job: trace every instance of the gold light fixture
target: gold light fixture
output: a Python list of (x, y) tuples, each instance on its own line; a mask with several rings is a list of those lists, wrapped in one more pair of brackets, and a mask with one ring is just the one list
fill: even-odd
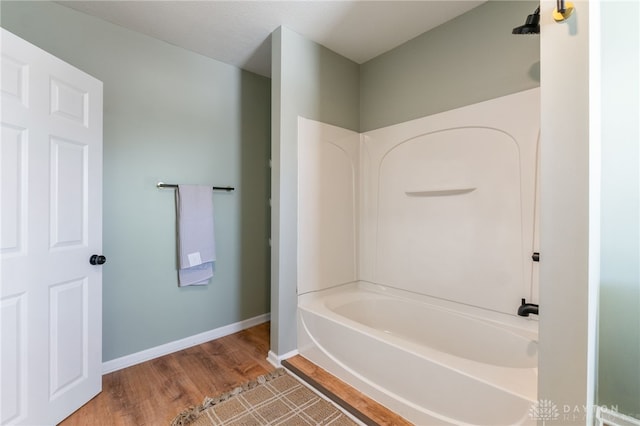
[(574, 10), (574, 4), (571, 2), (566, 2), (566, 4), (564, 0), (557, 0), (557, 6), (554, 10), (553, 14), (553, 18), (556, 22), (560, 22), (564, 21), (570, 17)]

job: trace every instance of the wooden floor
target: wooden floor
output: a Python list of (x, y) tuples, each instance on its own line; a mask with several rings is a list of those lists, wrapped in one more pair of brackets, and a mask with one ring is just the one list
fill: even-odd
[[(83, 425), (137, 425), (168, 425), (177, 414), (190, 406), (201, 404), (206, 396), (213, 397), (275, 369), (266, 359), (269, 348), (269, 323), (265, 323), (237, 333), (108, 374), (103, 376), (103, 391), (88, 403), (62, 422), (62, 426)], [(298, 355), (289, 361), (297, 369), (359, 411), (367, 424), (394, 425), (406, 425), (410, 424)]]
[(215, 396), (275, 369), (266, 359), (269, 348), (269, 323), (265, 323), (237, 333), (105, 375), (103, 377), (103, 392), (62, 422), (63, 426), (80, 425), (154, 425), (168, 425), (177, 414), (190, 406), (201, 404), (205, 396)]
[(284, 366), (289, 369), (322, 392), (327, 394), (334, 402), (344, 407), (346, 411), (350, 412), (364, 423), (368, 425), (395, 426), (410, 426), (412, 424), (400, 416), (377, 403), (363, 394), (338, 379), (300, 355), (297, 355), (282, 362)]

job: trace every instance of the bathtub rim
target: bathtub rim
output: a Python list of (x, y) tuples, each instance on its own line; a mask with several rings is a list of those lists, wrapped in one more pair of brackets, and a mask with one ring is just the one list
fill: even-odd
[(347, 289), (359, 289), (383, 295), (425, 303), (456, 314), (462, 314), (481, 321), (508, 327), (522, 333), (532, 340), (538, 341), (538, 316), (521, 317), (517, 315), (518, 301), (514, 302), (513, 314), (508, 314), (462, 303), (439, 298), (425, 294), (412, 292), (385, 284), (364, 280), (355, 280), (320, 289), (298, 294), (298, 306), (301, 302), (305, 303), (319, 297), (329, 296)]
[[(325, 349), (310, 333), (304, 317), (304, 311), (310, 314), (319, 316), (331, 322), (365, 334), (373, 339), (402, 348), (412, 354), (426, 359), (445, 368), (453, 370), (460, 374), (472, 377), (492, 387), (517, 396), (533, 403), (537, 400), (537, 385), (538, 367), (507, 367), (484, 363), (453, 355), (434, 348), (424, 346), (394, 335), (385, 334), (381, 331), (365, 325), (334, 312), (324, 305), (323, 299), (331, 295), (348, 292), (353, 294), (363, 290), (387, 296), (392, 296), (387, 290), (377, 291), (382, 286), (366, 282), (355, 281), (327, 289), (306, 293), (298, 297), (299, 301), (297, 309), (299, 324), (303, 328), (298, 332), (304, 332), (324, 355), (352, 374), (359, 376), (348, 366), (344, 365)], [(537, 321), (523, 321), (525, 325), (514, 325), (498, 322), (495, 318), (489, 319), (480, 316), (463, 313), (475, 320), (497, 324), (499, 327), (514, 330), (522, 336), (537, 341)], [(526, 381), (533, 382), (523, 388), (514, 388), (512, 382)], [(460, 313), (454, 309), (438, 306), (434, 303), (439, 309), (452, 311), (456, 314)], [(359, 380), (367, 381), (366, 377)], [(299, 348), (301, 353), (305, 352)]]

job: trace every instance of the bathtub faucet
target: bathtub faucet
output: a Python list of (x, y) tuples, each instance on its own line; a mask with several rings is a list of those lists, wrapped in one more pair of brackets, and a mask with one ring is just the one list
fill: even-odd
[(537, 304), (528, 303), (527, 304), (525, 298), (521, 299), (521, 305), (518, 309), (517, 313), (519, 316), (523, 316), (527, 317), (531, 314), (535, 314), (538, 315), (539, 307)]

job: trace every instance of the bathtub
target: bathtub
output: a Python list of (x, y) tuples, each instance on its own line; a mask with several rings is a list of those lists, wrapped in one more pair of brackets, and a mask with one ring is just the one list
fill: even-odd
[(537, 321), (493, 312), (365, 282), (354, 282), (329, 289), (298, 295), (298, 342), (300, 354), (408, 420), (418, 425), (463, 424), (491, 425), (536, 424), (528, 412), (537, 399)]

